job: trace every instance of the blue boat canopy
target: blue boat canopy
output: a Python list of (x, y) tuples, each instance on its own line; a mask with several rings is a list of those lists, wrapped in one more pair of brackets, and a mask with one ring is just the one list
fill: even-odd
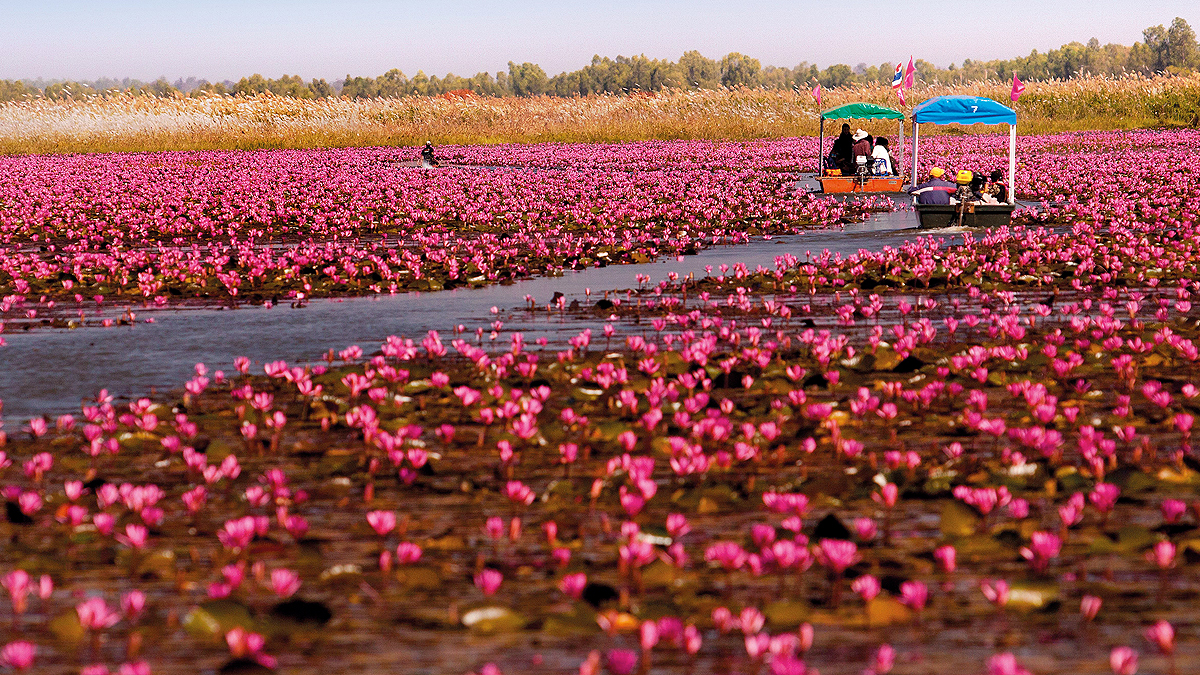
[(913, 121), (917, 123), (948, 124), (1016, 124), (1016, 115), (1014, 110), (993, 100), (983, 97), (961, 96), (940, 96), (925, 101), (914, 108), (912, 115)]

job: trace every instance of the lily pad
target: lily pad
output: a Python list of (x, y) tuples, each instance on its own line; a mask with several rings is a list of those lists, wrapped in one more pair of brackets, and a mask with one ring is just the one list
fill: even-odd
[(527, 621), (519, 614), (507, 608), (498, 606), (487, 606), (470, 610), (462, 615), (462, 624), (474, 631), (485, 633), (510, 632), (523, 629)]
[(975, 533), (980, 520), (976, 512), (970, 508), (957, 501), (947, 501), (943, 503), (940, 522), (941, 530), (944, 536), (953, 538), (960, 537), (969, 537)]
[(56, 617), (49, 622), (47, 627), (58, 640), (68, 644), (78, 644), (86, 638), (86, 631), (80, 622), (76, 612), (71, 610)]
[(913, 611), (895, 599), (882, 595), (874, 598), (867, 604), (867, 617), (871, 626), (883, 626), (906, 623), (913, 619)]
[(792, 630), (808, 619), (812, 612), (812, 608), (806, 602), (795, 600), (780, 600), (769, 604), (762, 609), (770, 624), (772, 629), (781, 629)]
[(1022, 611), (1035, 611), (1045, 609), (1058, 599), (1059, 591), (1057, 586), (1050, 584), (1039, 584), (1015, 583), (1010, 586), (1009, 593), (1008, 607)]

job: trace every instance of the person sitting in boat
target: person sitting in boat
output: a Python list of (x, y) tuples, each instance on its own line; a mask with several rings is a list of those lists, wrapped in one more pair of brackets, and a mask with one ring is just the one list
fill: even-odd
[(872, 173), (877, 176), (890, 176), (897, 175), (889, 149), (889, 143), (887, 137), (879, 137), (875, 139), (875, 144), (872, 151)]
[(969, 190), (972, 195), (974, 201), (983, 201), (984, 192), (987, 180), (982, 172), (974, 172), (971, 180), (969, 184)]
[(954, 184), (944, 179), (945, 171), (938, 167), (933, 167), (930, 171), (928, 180), (920, 185), (910, 187), (909, 192), (917, 197), (917, 204), (925, 204), (948, 205), (952, 194), (956, 192), (957, 188)]
[(851, 173), (857, 173), (857, 168), (860, 164), (859, 159), (860, 157), (864, 158), (862, 165), (865, 166), (870, 162), (873, 149), (873, 142), (868, 133), (862, 129), (858, 129), (852, 136), (854, 142), (851, 154), (852, 159), (855, 169)]
[(989, 177), (988, 184), (985, 190), (985, 194), (989, 194), (995, 199), (997, 203), (1008, 203), (1008, 187), (1004, 181), (1004, 171), (997, 169), (992, 171)]
[(982, 187), (982, 177), (969, 170), (959, 170), (956, 176), (956, 180), (957, 186), (956, 191), (950, 201), (951, 204), (966, 203), (977, 203), (983, 201), (978, 189)]
[(433, 146), (431, 141), (427, 141), (421, 153), (422, 165), (426, 167), (434, 167), (438, 166), (438, 161), (435, 159)]
[(843, 175), (850, 175), (853, 171), (852, 147), (854, 143), (849, 124), (844, 122), (840, 135), (835, 139), (828, 157), (827, 168), (841, 169)]

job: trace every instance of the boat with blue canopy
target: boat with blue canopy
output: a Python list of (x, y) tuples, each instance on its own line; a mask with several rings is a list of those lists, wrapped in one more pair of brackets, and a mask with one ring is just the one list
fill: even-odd
[[(872, 174), (867, 163), (859, 165), (854, 173), (845, 176), (841, 170), (826, 166), (824, 143), (823, 144), (825, 120), (856, 119), (897, 120), (899, 124), (899, 143), (895, 144), (899, 152), (903, 152), (904, 144), (904, 112), (866, 102), (859, 102), (843, 105), (820, 113), (818, 156), (818, 173), (816, 180), (821, 184), (821, 192), (827, 194), (856, 193), (897, 193), (902, 191), (906, 180), (902, 175), (893, 176)], [(893, 156), (893, 166), (902, 166), (902, 162)]]
[(960, 96), (940, 96), (926, 100), (914, 108), (912, 114), (913, 127), (912, 182), (916, 184), (919, 149), (919, 130), (921, 123), (938, 125), (959, 124), (965, 125), (982, 124), (994, 125), (1005, 124), (1009, 125), (1008, 203), (992, 204), (963, 199), (949, 205), (919, 204), (914, 203), (922, 228), (936, 228), (958, 225), (969, 227), (991, 227), (1009, 224), (1015, 205), (1016, 136), (1016, 114), (1014, 110), (993, 100), (984, 97)]

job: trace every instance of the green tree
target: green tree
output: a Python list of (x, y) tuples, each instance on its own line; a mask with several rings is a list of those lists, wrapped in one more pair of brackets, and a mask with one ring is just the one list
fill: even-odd
[(1146, 28), (1143, 32), (1143, 37), (1146, 53), (1138, 55), (1143, 63), (1136, 64), (1154, 72), (1160, 72), (1169, 70), (1184, 71), (1200, 67), (1197, 57), (1198, 51), (1195, 32), (1186, 21), (1180, 17), (1176, 17), (1169, 28), (1161, 25)]
[(23, 81), (0, 80), (0, 101), (18, 101), (33, 97), (40, 93), (36, 88), (26, 86)]
[(392, 68), (374, 81), (372, 97), (392, 98), (396, 98), (404, 96), (410, 93), (409, 79), (398, 69)]
[(267, 92), (267, 84), (266, 79), (260, 74), (256, 73), (249, 77), (243, 77), (234, 85), (233, 92), (238, 95), (254, 95)]
[(1180, 70), (1189, 70), (1200, 67), (1200, 51), (1197, 46), (1196, 34), (1186, 20), (1176, 16), (1167, 32), (1168, 67)]
[(759, 77), (761, 69), (760, 61), (737, 52), (730, 52), (720, 61), (721, 83), (727, 87), (734, 87), (739, 86), (754, 87), (760, 85)]
[(842, 64), (836, 64), (828, 67), (821, 73), (819, 80), (822, 85), (827, 88), (835, 88), (850, 83), (853, 73), (852, 69), (848, 65)]
[(509, 79), (512, 93), (517, 96), (527, 97), (541, 95), (547, 92), (548, 79), (542, 68), (536, 64), (527, 62), (519, 64), (509, 61)]
[(407, 94), (420, 96), (429, 95), (429, 87), (430, 81), (428, 77), (424, 74), (422, 70), (419, 70), (408, 82)]
[(694, 50), (683, 53), (678, 63), (680, 74), (684, 81), (683, 86), (690, 88), (715, 89), (721, 87), (721, 67), (715, 60), (704, 57), (700, 52)]
[(334, 92), (332, 86), (324, 79), (314, 79), (310, 83), (308, 87), (316, 98), (329, 98), (333, 96)]

